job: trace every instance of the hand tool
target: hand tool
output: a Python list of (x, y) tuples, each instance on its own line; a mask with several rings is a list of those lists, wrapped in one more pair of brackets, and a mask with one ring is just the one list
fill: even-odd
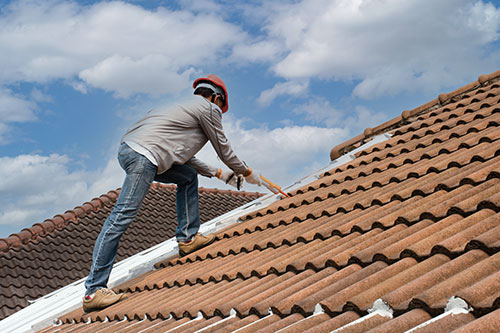
[(265, 178), (261, 173), (260, 178), (263, 182), (263, 185), (267, 188), (272, 192), (275, 193), (279, 193), (285, 196), (286, 197), (290, 197), (289, 195), (282, 191), (280, 186), (279, 186), (273, 182), (266, 178)]
[(230, 175), (226, 182), (227, 185), (230, 181), (231, 181), (233, 177), (237, 177), (236, 182), (236, 186), (237, 190), (240, 190), (243, 182), (243, 176), (241, 175), (237, 175), (234, 173)]

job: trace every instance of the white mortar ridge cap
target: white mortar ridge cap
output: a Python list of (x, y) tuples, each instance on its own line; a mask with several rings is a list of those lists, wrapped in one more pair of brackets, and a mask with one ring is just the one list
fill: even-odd
[(452, 296), (448, 301), (445, 308), (445, 312), (450, 312), (453, 314), (461, 314), (468, 313), (473, 311), (473, 308), (467, 304), (467, 302), (461, 298), (454, 296)]
[(368, 315), (366, 315), (331, 332), (340, 332), (347, 328), (358, 324), (371, 318), (376, 316), (380, 316), (385, 317), (391, 319), (393, 318), (393, 311), (389, 304), (381, 299), (377, 299), (372, 306), (368, 311)]
[(440, 315), (430, 319), (411, 329), (406, 331), (405, 333), (415, 332), (426, 326), (444, 318), (445, 317), (452, 315), (466, 314), (474, 310), (468, 305), (466, 301), (458, 297), (452, 296), (448, 301), (445, 308), (445, 312)]
[[(58, 317), (76, 309), (81, 306), (82, 298), (85, 292), (84, 283), (86, 278), (83, 278), (38, 299), (28, 306), (0, 321), (0, 332), (4, 333), (13, 332), (31, 332), (43, 329), (54, 323)], [(142, 274), (154, 269), (154, 264), (173, 256), (178, 252), (177, 243), (174, 237), (115, 264), (111, 273), (108, 284), (111, 288)], [(241, 222), (240, 217), (267, 206), (282, 198), (277, 194), (268, 194), (211, 220), (201, 225), (200, 232), (204, 234), (215, 232), (235, 223)], [(338, 167), (355, 159), (354, 154), (371, 146), (384, 141), (391, 137), (388, 132), (374, 137), (369, 142), (329, 163), (328, 165), (292, 184), (282, 189), (291, 190), (299, 188), (319, 178), (320, 174), (335, 167)]]
[(376, 313), (382, 316), (387, 317), (392, 319), (393, 317), (393, 310), (389, 304), (383, 300), (379, 298), (373, 303), (372, 307), (367, 311), (370, 313)]
[(325, 313), (324, 309), (322, 305), (318, 303), (318, 304), (315, 305), (314, 311), (312, 315), (317, 315)]

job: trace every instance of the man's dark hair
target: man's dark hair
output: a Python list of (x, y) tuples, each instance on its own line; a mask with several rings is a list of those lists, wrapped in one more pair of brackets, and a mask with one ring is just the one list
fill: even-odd
[(195, 89), (194, 94), (195, 95), (200, 95), (206, 98), (210, 98), (214, 93), (215, 92), (211, 89), (206, 87), (199, 87)]

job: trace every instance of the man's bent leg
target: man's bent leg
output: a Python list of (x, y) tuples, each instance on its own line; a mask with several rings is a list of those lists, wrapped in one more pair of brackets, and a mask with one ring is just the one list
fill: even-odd
[(169, 170), (162, 174), (155, 177), (155, 180), (165, 183), (173, 183), (177, 185), (176, 202), (178, 225), (176, 229), (176, 237), (178, 242), (187, 242), (194, 238), (199, 229), (200, 225), (198, 191), (198, 180), (196, 170), (190, 166), (185, 164), (186, 165), (173, 165)]
[(171, 169), (155, 178), (155, 180), (167, 183), (177, 183), (176, 204), (178, 221), (178, 225), (176, 231), (176, 236), (179, 246), (179, 254), (183, 256), (202, 248), (214, 242), (215, 236), (212, 234), (205, 236), (197, 233), (200, 227), (198, 192), (198, 184), (197, 173), (195, 169), (188, 165), (174, 165)]

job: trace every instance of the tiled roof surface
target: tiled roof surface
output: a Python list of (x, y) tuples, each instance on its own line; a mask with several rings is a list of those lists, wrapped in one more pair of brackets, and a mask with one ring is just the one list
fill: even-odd
[[(127, 292), (128, 298), (104, 310), (85, 315), (80, 308), (60, 317), (60, 326), (46, 328), (45, 332), (117, 331), (222, 332), (275, 332), (329, 332), (339, 328), (343, 332), (399, 332), (412, 329), (416, 332), (499, 332), (500, 328), (500, 94), (499, 71), (478, 81), (412, 111), (405, 111), (405, 116), (385, 124), (393, 138), (362, 151), (352, 162), (324, 173), (321, 178), (293, 192), (291, 196), (241, 218), (244, 222), (221, 229), (214, 244), (183, 258), (171, 258), (158, 264), (156, 269), (123, 284), (116, 289)], [(346, 152), (382, 128), (377, 128), (333, 150)]]
[[(119, 192), (117, 189), (65, 213), (31, 227), (0, 241), (0, 320), (28, 305), (30, 300), (34, 300), (55, 290), (65, 286), (88, 275), (91, 263), (92, 249), (101, 227), (113, 207)], [(154, 184), (146, 197), (136, 220), (122, 237), (118, 251), (117, 262), (162, 242), (174, 236), (177, 223), (175, 204), (175, 186)], [(238, 192), (206, 189), (200, 188), (200, 217), (203, 223), (259, 197), (259, 193)]]

